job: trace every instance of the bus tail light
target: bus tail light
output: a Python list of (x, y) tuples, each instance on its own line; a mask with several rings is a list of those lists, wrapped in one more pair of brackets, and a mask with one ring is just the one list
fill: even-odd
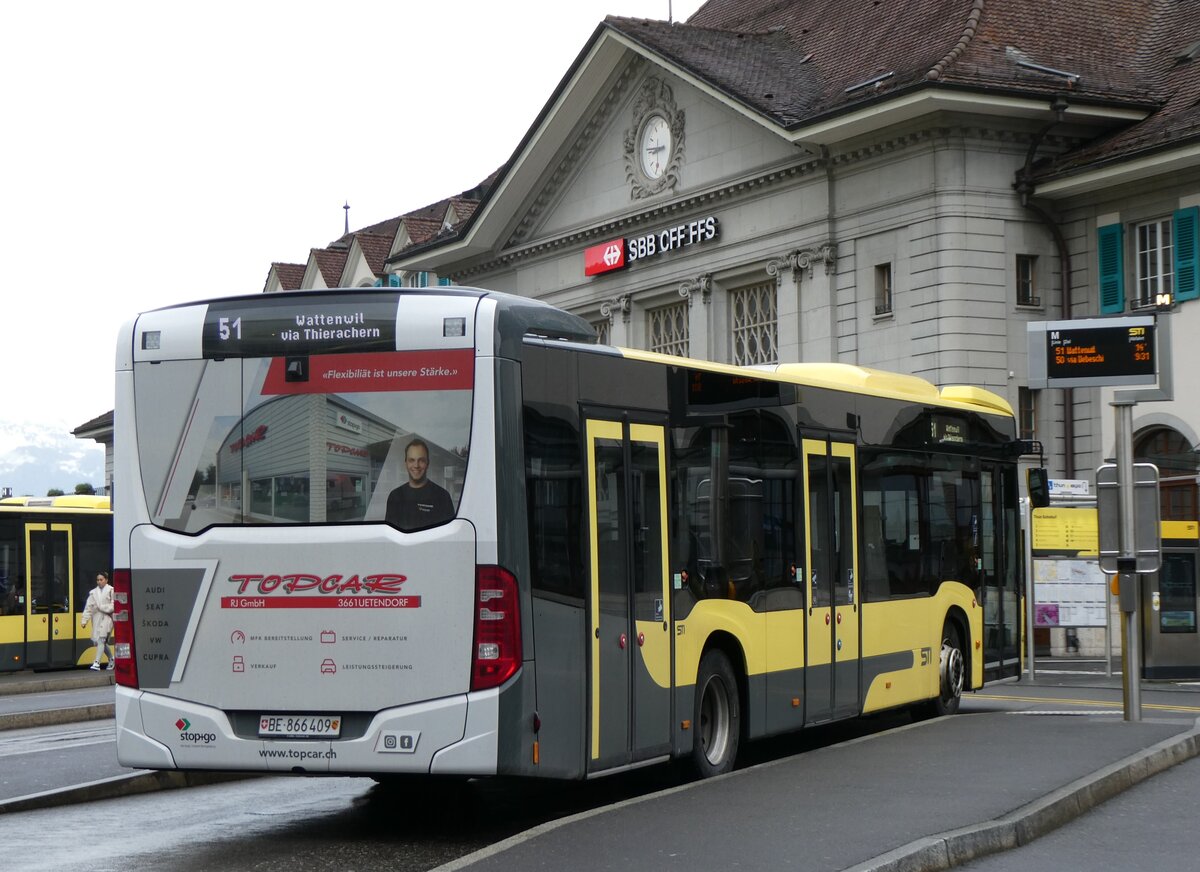
[(499, 686), (513, 676), (520, 667), (522, 660), (521, 625), (518, 604), (518, 586), (515, 578), (509, 571), (497, 566), (478, 566), (476, 576), (476, 591), (471, 691), (477, 691)]
[(113, 572), (115, 679), (118, 685), (134, 688), (138, 688), (138, 680), (135, 653), (132, 612), (131, 573), (129, 569), (118, 569)]

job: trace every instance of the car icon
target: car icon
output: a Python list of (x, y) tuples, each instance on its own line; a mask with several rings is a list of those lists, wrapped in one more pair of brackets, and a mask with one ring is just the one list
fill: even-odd
[(327, 658), (323, 660), (320, 666), (320, 670), (321, 674), (336, 674), (337, 670), (335, 662), (331, 659)]

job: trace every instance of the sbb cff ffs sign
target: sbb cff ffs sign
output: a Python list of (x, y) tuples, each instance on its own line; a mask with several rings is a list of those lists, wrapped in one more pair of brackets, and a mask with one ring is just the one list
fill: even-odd
[(1030, 377), (1030, 388), (1154, 385), (1158, 379), (1155, 340), (1155, 319), (1152, 315), (1051, 322), (1036, 322), (1028, 324)]
[(622, 268), (634, 262), (681, 249), (692, 245), (705, 243), (716, 239), (718, 232), (717, 219), (711, 215), (659, 231), (635, 237), (616, 239), (586, 248), (584, 254), (586, 276), (599, 275)]

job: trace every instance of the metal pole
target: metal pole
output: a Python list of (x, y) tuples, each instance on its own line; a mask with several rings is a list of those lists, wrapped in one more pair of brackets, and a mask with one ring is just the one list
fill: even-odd
[(1111, 658), (1112, 637), (1111, 616), (1112, 618), (1110, 586), (1106, 580), (1105, 586), (1106, 588), (1105, 607), (1106, 619), (1104, 639), (1104, 653), (1106, 669), (1106, 677), (1111, 679), (1112, 675), (1112, 656)]
[(1024, 553), (1025, 577), (1025, 599), (1026, 658), (1030, 682), (1035, 681), (1035, 657), (1034, 632), (1035, 607), (1034, 590), (1034, 577), (1032, 557), (1032, 505), (1029, 500), (1021, 499), (1021, 505)]
[(1116, 415), (1117, 470), (1121, 513), (1120, 534), (1120, 557), (1118, 561), (1121, 607), (1123, 618), (1123, 685), (1125, 689), (1125, 721), (1141, 721), (1139, 635), (1137, 623), (1139, 586), (1136, 570), (1134, 499), (1134, 478), (1132, 440), (1133, 403), (1114, 403)]

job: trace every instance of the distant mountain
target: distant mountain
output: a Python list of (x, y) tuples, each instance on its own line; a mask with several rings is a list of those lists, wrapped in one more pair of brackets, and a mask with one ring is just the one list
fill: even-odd
[(76, 484), (87, 482), (98, 490), (104, 485), (104, 448), (94, 441), (78, 439), (71, 435), (72, 426), (64, 423), (41, 424), (0, 420), (0, 492), (9, 487), (13, 496), (26, 495), (44, 496), (51, 487), (73, 494)]

